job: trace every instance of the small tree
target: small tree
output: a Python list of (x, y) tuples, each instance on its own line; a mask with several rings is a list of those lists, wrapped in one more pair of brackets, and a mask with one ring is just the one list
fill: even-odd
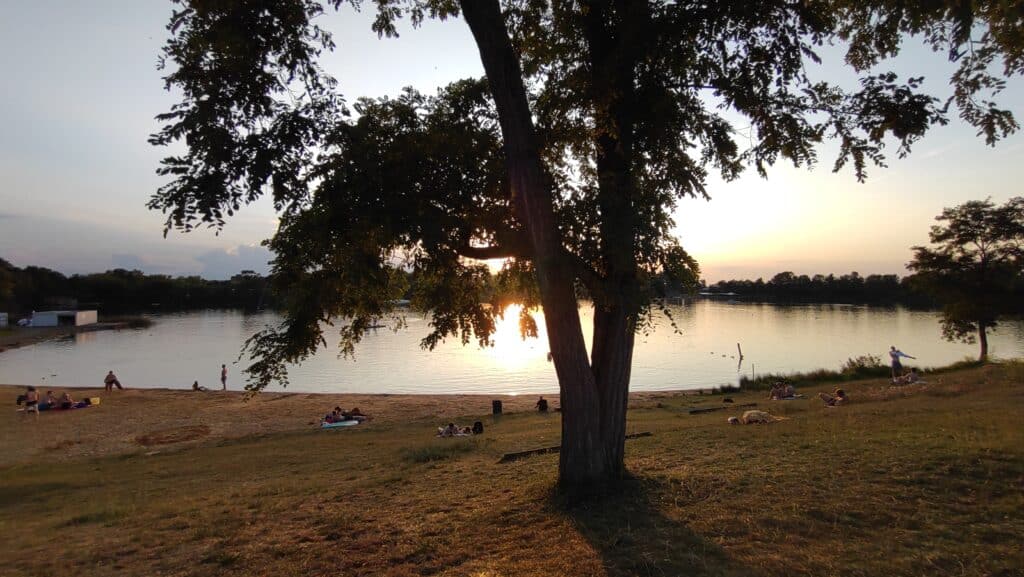
[(1019, 306), (1014, 295), (1016, 287), (1021, 285), (1024, 262), (1024, 197), (1015, 197), (998, 207), (989, 200), (968, 202), (953, 208), (947, 208), (935, 219), (943, 224), (933, 226), (929, 235), (932, 247), (914, 246), (915, 257), (907, 267), (916, 273), (913, 283), (942, 303), (942, 332), (947, 340), (971, 343), (980, 342), (980, 360), (986, 360), (988, 353), (987, 333), (996, 327), (997, 320)]

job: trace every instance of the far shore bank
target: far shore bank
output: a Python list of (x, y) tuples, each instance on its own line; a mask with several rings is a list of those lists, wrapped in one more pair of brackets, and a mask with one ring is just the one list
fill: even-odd
[(71, 337), (76, 334), (90, 332), (109, 330), (119, 330), (131, 328), (128, 321), (107, 321), (81, 326), (35, 327), (26, 327), (10, 326), (0, 329), (0, 354), (6, 350), (18, 348), (49, 340)]

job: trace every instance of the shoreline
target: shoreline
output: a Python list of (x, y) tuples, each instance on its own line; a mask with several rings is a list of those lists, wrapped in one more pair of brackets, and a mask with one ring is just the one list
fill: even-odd
[[(110, 394), (116, 394), (131, 391), (171, 393), (208, 393), (225, 394), (256, 399), (265, 396), (285, 397), (297, 395), (328, 398), (333, 397), (365, 397), (426, 399), (431, 398), (484, 398), (492, 400), (521, 399), (535, 399), (542, 396), (550, 401), (559, 399), (560, 393), (503, 393), (471, 392), (423, 393), (337, 392), (309, 391), (287, 389), (264, 391), (253, 393), (235, 388), (225, 390), (208, 387), (206, 391), (194, 391), (189, 388), (175, 388), (163, 386), (151, 387), (133, 386), (118, 390), (116, 386)], [(757, 388), (741, 389), (738, 385), (724, 389), (721, 385), (696, 389), (629, 390), (629, 399), (667, 398), (681, 396), (712, 396), (734, 394), (742, 392), (761, 392)], [(0, 382), (0, 396), (8, 389), (16, 389), (22, 391), (29, 386), (35, 386), (37, 391), (44, 390), (106, 392), (105, 386), (99, 385), (58, 384), (34, 383), (25, 384)]]
[[(101, 397), (100, 405), (81, 409), (44, 411), (38, 415), (15, 412), (14, 398), (25, 391), (25, 385), (0, 384), (0, 399), (5, 399), (10, 412), (0, 422), (0, 468), (38, 460), (42, 454), (49, 460), (65, 462), (112, 455), (174, 450), (209, 442), (275, 434), (290, 434), (317, 430), (320, 418), (336, 406), (346, 409), (357, 407), (372, 418), (357, 429), (389, 429), (415, 423), (422, 424), (424, 438), (432, 438), (436, 427), (451, 422), (467, 426), (480, 419), (488, 428), (502, 418), (516, 419), (526, 415), (536, 415), (536, 395), (305, 393), (297, 392), (266, 392), (250, 397), (243, 391), (221, 391), (195, 392), (190, 390), (129, 388), (108, 393), (101, 387), (36, 387), (42, 396), (50, 389), (58, 395), (68, 391), (76, 401), (84, 397)], [(635, 392), (630, 394), (630, 410), (658, 406), (663, 400), (685, 396), (680, 392)], [(546, 418), (559, 419), (559, 395), (544, 395), (552, 407)], [(502, 400), (503, 414), (492, 415), (492, 400)], [(170, 439), (164, 442), (151, 442), (155, 438)]]
[[(406, 428), (422, 429), (423, 438), (432, 438), (436, 427), (452, 422), (464, 427), (480, 419), (488, 428), (504, 419), (529, 418), (538, 414), (534, 405), (539, 395), (465, 394), (334, 393), (278, 391), (250, 395), (245, 391), (129, 388), (107, 392), (100, 386), (41, 386), (36, 387), (42, 397), (51, 389), (57, 397), (68, 391), (76, 402), (84, 397), (100, 397), (99, 405), (68, 411), (44, 411), (38, 415), (13, 412), (0, 421), (0, 469), (37, 460), (43, 455), (48, 460), (64, 462), (115, 455), (138, 454), (182, 449), (200, 444), (271, 435), (305, 434), (318, 430), (320, 418), (337, 406), (349, 410), (357, 407), (372, 418), (358, 430)], [(764, 407), (771, 406), (762, 390), (732, 391), (680, 390), (672, 391), (631, 391), (628, 402), (629, 412), (655, 410), (674, 405), (730, 409), (730, 402), (753, 402)], [(848, 390), (882, 399), (916, 393), (965, 373), (981, 377), (1021, 365), (1022, 360), (933, 374), (917, 385), (894, 386), (886, 379), (873, 378), (842, 384)], [(6, 398), (9, 412), (21, 410), (12, 401), (25, 390), (25, 385), (0, 384), (0, 398)], [(551, 410), (542, 416), (556, 424), (560, 419), (560, 395), (544, 395)], [(816, 390), (831, 387), (833, 383), (819, 382), (800, 387), (810, 400)], [(501, 400), (503, 411), (500, 415), (491, 414), (494, 400)]]

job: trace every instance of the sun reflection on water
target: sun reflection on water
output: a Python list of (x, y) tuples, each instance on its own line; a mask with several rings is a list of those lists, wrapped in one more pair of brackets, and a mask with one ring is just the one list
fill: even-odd
[(546, 330), (542, 313), (538, 312), (533, 312), (538, 328), (538, 338), (522, 337), (519, 324), (519, 318), (523, 307), (519, 304), (511, 304), (506, 306), (503, 317), (497, 320), (495, 333), (492, 338), (494, 343), (492, 347), (486, 348), (486, 356), (495, 362), (496, 366), (509, 372), (516, 372), (536, 364), (546, 362), (548, 346)]

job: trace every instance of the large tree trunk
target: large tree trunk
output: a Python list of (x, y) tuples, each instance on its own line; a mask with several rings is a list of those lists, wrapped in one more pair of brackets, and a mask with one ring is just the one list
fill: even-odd
[[(564, 261), (564, 250), (554, 213), (551, 188), (544, 170), (528, 104), (519, 60), (512, 47), (497, 0), (461, 0), (462, 12), (475, 38), (498, 112), (503, 134), (514, 208), (517, 218), (524, 224), (531, 243), (551, 352), (560, 386), (562, 413), (562, 449), (560, 453), (560, 484), (574, 487), (603, 483), (621, 469), (621, 450), (606, 450), (607, 437), (602, 422), (602, 404), (596, 381), (588, 360), (574, 292), (574, 275)], [(618, 463), (609, 460), (617, 455)]]
[(604, 288), (595, 297), (594, 329), (592, 363), (600, 394), (603, 443), (614, 474), (623, 474), (625, 426), (635, 333), (640, 298), (636, 257), (635, 218), (635, 184), (632, 173), (634, 124), (636, 51), (644, 39), (635, 37), (639, 21), (646, 17), (647, 2), (592, 0), (586, 4), (582, 26), (588, 49), (591, 97), (595, 119), (595, 156), (600, 214), (601, 248), (602, 265), (607, 279)]
[(984, 321), (978, 321), (978, 335), (980, 346), (980, 352), (979, 361), (985, 362), (988, 357), (988, 351), (987, 330), (988, 324)]
[(628, 315), (622, 307), (604, 307), (595, 303), (592, 363), (601, 403), (600, 407), (602, 444), (608, 464), (610, 478), (620, 477), (624, 472), (624, 449), (626, 416), (635, 334), (635, 317)]

